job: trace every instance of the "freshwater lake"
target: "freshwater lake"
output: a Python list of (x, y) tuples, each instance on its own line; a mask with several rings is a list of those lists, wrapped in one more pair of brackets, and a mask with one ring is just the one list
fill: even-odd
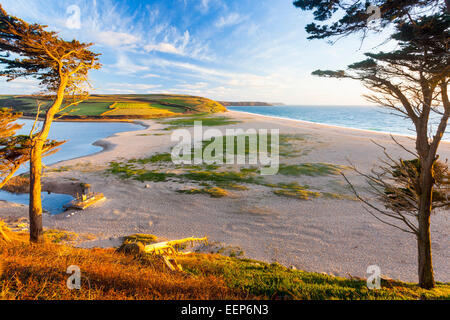
[[(54, 122), (50, 132), (49, 139), (58, 140), (67, 140), (67, 142), (60, 147), (60, 151), (50, 156), (43, 159), (44, 165), (50, 165), (58, 162), (85, 156), (102, 151), (102, 147), (94, 146), (93, 143), (104, 138), (106, 138), (120, 132), (136, 131), (141, 129), (141, 126), (132, 123), (118, 122)], [(65, 211), (63, 206), (74, 199), (71, 195), (49, 193), (42, 192), (43, 209), (53, 214), (59, 214)], [(29, 194), (14, 194), (0, 190), (0, 200), (28, 205), (29, 201)], [(28, 135), (33, 125), (34, 120), (20, 120), (16, 122), (25, 125), (18, 133)], [(28, 165), (21, 168), (17, 174), (28, 172)]]

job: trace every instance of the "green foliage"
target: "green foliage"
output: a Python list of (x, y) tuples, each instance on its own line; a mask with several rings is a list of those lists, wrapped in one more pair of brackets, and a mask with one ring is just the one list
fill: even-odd
[(227, 191), (221, 188), (215, 187), (208, 187), (204, 188), (195, 188), (187, 190), (181, 190), (177, 191), (180, 193), (189, 194), (205, 194), (210, 196), (213, 198), (222, 198), (228, 196), (229, 194)]
[(287, 165), (281, 164), (279, 169), (279, 173), (283, 175), (292, 176), (319, 176), (334, 175), (338, 175), (343, 167), (335, 165), (323, 163), (304, 163), (306, 164), (294, 165)]
[(196, 121), (201, 121), (203, 126), (223, 126), (235, 124), (239, 123), (239, 122), (223, 116), (217, 116), (213, 117), (207, 116), (202, 116), (198, 117), (187, 117), (166, 121), (162, 123), (171, 126), (166, 129), (169, 130), (174, 130), (179, 128), (188, 127), (192, 127)]
[(146, 158), (134, 160), (130, 160), (131, 163), (147, 164), (150, 163), (157, 163), (172, 162), (172, 157), (170, 153), (165, 153), (161, 154), (158, 154), (154, 155), (149, 158)]
[(117, 176), (121, 179), (134, 179), (143, 182), (149, 181), (152, 182), (165, 182), (168, 178), (176, 176), (175, 174), (164, 173), (154, 170), (148, 170), (136, 168), (134, 164), (127, 163), (111, 162), (109, 167), (108, 172)]
[(77, 116), (99, 116), (106, 112), (110, 110), (109, 108), (111, 104), (111, 102), (93, 102), (87, 101), (78, 105), (70, 107), (65, 110), (64, 110), (62, 115)]
[(317, 198), (321, 196), (322, 195), (318, 192), (308, 191), (309, 186), (301, 186), (297, 183), (292, 183), (284, 184), (286, 183), (281, 183), (277, 185), (267, 185), (272, 187), (279, 188), (278, 190), (274, 190), (273, 193), (279, 196), (281, 196), (298, 199), (301, 200), (309, 200), (312, 198)]
[[(410, 204), (419, 201), (417, 198), (420, 192), (417, 188), (417, 184), (419, 180), (421, 171), (420, 159), (413, 159), (411, 160), (400, 160), (399, 165), (393, 165), (391, 175), (396, 184), (385, 188), (385, 193), (388, 197), (384, 199), (387, 201), (386, 206), (392, 208), (397, 211), (412, 210), (415, 208)], [(450, 174), (448, 165), (445, 163), (437, 161), (434, 165), (433, 169), (434, 185), (432, 199), (433, 207), (436, 206), (442, 207), (447, 202), (450, 195)], [(448, 205), (443, 207), (450, 207)]]
[(413, 284), (382, 280), (382, 288), (378, 290), (369, 290), (365, 280), (355, 280), (323, 274), (291, 270), (276, 263), (270, 264), (258, 261), (221, 256), (198, 255), (190, 257), (178, 259), (184, 270), (197, 277), (211, 274), (223, 278), (229, 287), (243, 291), (249, 295), (253, 295), (264, 299), (299, 300), (387, 300), (450, 299), (450, 284), (439, 284), (435, 290), (423, 290)]
[(255, 175), (251, 173), (246, 173), (230, 171), (223, 171), (219, 172), (209, 171), (199, 171), (193, 170), (181, 175), (182, 178), (193, 181), (207, 182), (226, 183), (257, 183), (260, 179)]

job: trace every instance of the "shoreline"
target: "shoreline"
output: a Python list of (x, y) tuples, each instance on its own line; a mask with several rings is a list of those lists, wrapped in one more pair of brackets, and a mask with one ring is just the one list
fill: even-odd
[[(416, 137), (413, 135), (409, 135), (398, 133), (392, 133), (384, 131), (378, 131), (366, 129), (347, 127), (316, 122), (298, 119), (294, 119), (269, 115), (264, 115), (250, 112), (234, 110), (230, 110), (227, 112), (235, 112), (244, 114), (249, 115), (275, 119), (281, 120), (292, 121), (306, 124), (322, 126), (326, 128), (330, 128), (348, 130), (361, 131), (359, 132), (378, 134), (391, 136), (395, 136), (407, 138), (411, 138), (415, 139)], [(450, 143), (450, 139), (448, 140), (442, 140), (441, 143)]]

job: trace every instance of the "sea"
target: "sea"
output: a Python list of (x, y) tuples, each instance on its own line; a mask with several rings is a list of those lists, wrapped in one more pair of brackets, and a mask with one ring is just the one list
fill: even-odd
[[(244, 106), (228, 107), (229, 110), (249, 113), (286, 119), (297, 120), (348, 128), (390, 133), (396, 135), (400, 135), (415, 136), (414, 126), (410, 119), (405, 119), (405, 117), (388, 109), (374, 106), (319, 106), (293, 105), (291, 106)], [(435, 131), (440, 119), (438, 114), (433, 114), (430, 120), (430, 130)], [(450, 141), (450, 128), (447, 128), (443, 140)]]

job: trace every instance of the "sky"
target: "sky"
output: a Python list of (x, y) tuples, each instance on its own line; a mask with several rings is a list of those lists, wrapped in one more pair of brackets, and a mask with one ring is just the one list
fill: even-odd
[[(293, 6), (291, 0), (132, 0), (126, 1), (98, 0), (0, 0), (4, 9), (9, 13), (30, 22), (35, 22), (47, 25), (50, 30), (58, 31), (65, 40), (77, 39), (81, 41), (95, 43), (92, 50), (101, 54), (102, 69), (91, 72), (90, 76), (94, 94), (134, 94), (167, 93), (195, 95), (222, 101), (249, 101), (280, 102), (293, 105), (368, 105), (362, 95), (368, 91), (357, 82), (350, 80), (323, 79), (312, 76), (311, 72), (317, 69), (341, 69), (354, 62), (362, 60), (364, 52), (372, 50), (380, 39), (374, 39), (364, 42), (363, 47), (358, 37), (345, 38), (332, 45), (323, 40), (307, 40), (305, 27), (312, 19), (311, 14), (303, 12)], [(38, 92), (37, 82), (32, 79), (19, 79), (8, 83), (0, 79), (0, 94), (29, 94)]]

